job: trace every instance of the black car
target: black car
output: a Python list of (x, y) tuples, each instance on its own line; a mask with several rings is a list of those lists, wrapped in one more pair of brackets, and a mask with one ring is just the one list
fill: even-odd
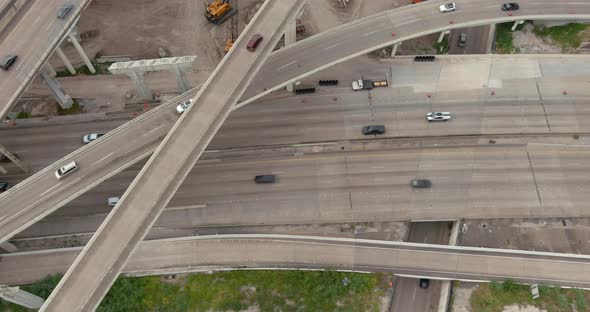
[[(0, 154), (0, 163), (4, 163), (11, 162), (11, 161), (6, 155), (2, 154)], [(18, 154), (14, 153), (12, 155), (18, 159)]]
[(0, 182), (0, 193), (1, 193), (7, 190), (11, 187), (7, 182)]
[(256, 175), (254, 181), (257, 183), (274, 183), (276, 180), (276, 176), (274, 175)]
[(18, 58), (18, 56), (16, 55), (11, 54), (7, 55), (1, 59), (0, 60), (0, 68), (4, 70), (9, 70), (11, 66), (15, 63)]
[(385, 133), (385, 126), (383, 125), (370, 125), (362, 128), (362, 133), (365, 135), (374, 135), (381, 134)]
[(56, 15), (57, 15), (57, 18), (62, 19), (63, 19), (73, 10), (74, 6), (74, 4), (70, 3), (66, 3), (59, 8)]
[(414, 179), (416, 180), (412, 180), (411, 185), (414, 188), (428, 188), (432, 186), (432, 182), (430, 180), (426, 179)]
[(423, 289), (427, 289), (429, 285), (429, 279), (420, 279), (419, 282), (419, 287)]
[(519, 9), (519, 7), (518, 3), (506, 3), (501, 6), (502, 11), (514, 11)]

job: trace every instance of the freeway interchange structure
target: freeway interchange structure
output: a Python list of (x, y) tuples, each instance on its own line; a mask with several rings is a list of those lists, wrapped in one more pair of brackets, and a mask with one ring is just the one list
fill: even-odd
[[(370, 240), (288, 235), (215, 235), (208, 236), (148, 241), (142, 242), (122, 271), (134, 276), (188, 272), (203, 272), (232, 269), (331, 269), (367, 272), (394, 272), (401, 275), (468, 281), (504, 280), (508, 278), (525, 283), (543, 283), (583, 288), (590, 288), (590, 277), (587, 269), (590, 256), (584, 255), (483, 248), (475, 248)], [(80, 247), (32, 252), (16, 253), (4, 256), (0, 265), (0, 281), (12, 284), (25, 284), (50, 274), (65, 271), (80, 252)]]
[[(74, 256), (79, 255), (41, 311), (64, 311), (69, 309), (87, 311), (95, 309), (146, 234), (182, 183), (226, 118), (232, 111), (317, 71), (371, 51), (409, 39), (454, 28), (528, 19), (562, 20), (590, 18), (590, 4), (561, 1), (522, 2), (518, 14), (504, 14), (495, 2), (486, 0), (456, 1), (462, 13), (439, 14), (436, 9), (440, 3), (432, 1), (385, 12), (341, 26), (271, 54), (272, 49), (303, 5), (303, 1), (278, 1), (266, 2), (231, 50), (205, 84), (114, 130), (97, 142), (84, 147), (34, 175), (0, 196), (0, 242), (3, 242), (123, 169), (153, 154), (125, 194), (83, 250), (71, 250), (53, 271), (62, 271)], [(473, 279), (494, 280), (512, 277), (524, 282), (546, 282), (577, 287), (588, 287), (589, 279), (574, 273), (588, 265), (584, 256), (514, 252), (505, 258), (506, 251), (495, 250), (474, 255), (476, 251), (459, 248), (449, 252), (447, 262), (442, 261), (443, 267), (465, 265), (462, 270), (442, 272), (440, 268), (403, 265), (403, 261), (423, 255), (427, 258), (444, 255), (437, 247), (415, 246), (414, 254), (403, 255), (408, 249), (401, 247), (390, 255), (375, 256), (373, 246), (357, 251), (333, 242), (318, 242), (312, 238), (303, 238), (296, 242), (284, 238), (268, 243), (260, 239), (224, 240), (224, 250), (210, 244), (193, 252), (200, 255), (211, 252), (211, 260), (219, 256), (221, 251), (245, 249), (246, 254), (258, 244), (271, 253), (259, 263), (281, 268), (286, 259), (271, 259), (273, 254), (281, 254), (280, 250), (303, 248), (332, 248), (335, 252), (326, 254), (325, 261), (315, 266), (323, 268), (338, 261), (334, 255), (351, 255), (360, 262), (343, 264), (343, 268), (355, 270), (394, 270), (412, 275), (422, 271), (425, 276), (449, 279)], [(4, 115), (48, 56), (44, 54), (38, 57), (39, 63), (26, 67), (27, 79), (13, 79), (21, 84), (17, 89), (4, 88), (13, 94), (0, 115)], [(56, 168), (75, 159), (81, 168), (75, 175), (62, 181), (54, 180), (53, 173)], [(468, 265), (479, 264), (494, 257), (499, 258), (497, 274), (476, 271)], [(543, 203), (539, 191), (531, 188), (523, 202), (539, 202), (545, 215), (559, 215)], [(254, 54), (246, 50), (247, 40), (258, 32), (266, 38)], [(179, 119), (172, 108), (179, 100), (194, 99), (194, 103)], [(536, 265), (550, 266), (552, 262), (557, 267), (539, 278)], [(302, 260), (283, 267), (313, 267), (314, 260)], [(370, 263), (369, 259), (391, 259), (398, 259), (392, 268), (377, 262)], [(526, 171), (531, 167), (530, 151), (526, 151), (528, 163), (522, 159)], [(230, 258), (227, 263), (220, 261), (215, 264), (235, 267)], [(59, 41), (68, 27), (64, 27), (55, 37)], [(131, 133), (143, 133), (138, 139), (130, 140)], [(50, 51), (56, 45), (51, 41), (44, 51)], [(88, 2), (80, 2), (76, 16)], [(556, 210), (563, 209), (563, 204), (558, 202)], [(39, 194), (38, 198), (23, 194)], [(560, 279), (561, 273), (570, 277)], [(534, 172), (532, 178), (538, 186)]]

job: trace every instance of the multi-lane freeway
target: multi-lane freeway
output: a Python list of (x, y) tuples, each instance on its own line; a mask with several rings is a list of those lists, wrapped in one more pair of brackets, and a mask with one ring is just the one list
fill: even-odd
[[(316, 145), (325, 152), (314, 152), (314, 147), (254, 150), (251, 154), (209, 153), (191, 172), (153, 228), (151, 237), (164, 237), (177, 230), (216, 226), (231, 226), (421, 220), (454, 220), (464, 218), (502, 218), (571, 217), (590, 216), (585, 208), (590, 200), (590, 195), (582, 190), (590, 179), (590, 146), (583, 147), (543, 145), (489, 145), (487, 139), (467, 138), (432, 139), (430, 148), (408, 148), (390, 149), (391, 144), (405, 144), (401, 141), (368, 144), (363, 142), (344, 144)], [(93, 233), (111, 209), (106, 203), (106, 197), (120, 196), (137, 172), (125, 172), (78, 199), (55, 215), (24, 231), (20, 238), (45, 237)], [(280, 181), (271, 185), (258, 185), (253, 182), (253, 177), (259, 174), (276, 174)], [(429, 178), (433, 184), (432, 188), (419, 190), (410, 188), (410, 181), (416, 178)], [(449, 147), (453, 145), (480, 144), (486, 145), (470, 147)], [(438, 144), (450, 146), (443, 148), (433, 147)]]
[(3, 40), (0, 46), (0, 57), (10, 54), (16, 54), (19, 58), (9, 71), (1, 71), (0, 77), (0, 121), (4, 119), (18, 99), (23, 93), (45, 63), (62, 40), (90, 0), (71, 0), (67, 2), (75, 4), (75, 7), (68, 16), (63, 19), (58, 19), (56, 15), (57, 11), (66, 1), (60, 0), (45, 0), (43, 1), (36, 1), (29, 7), (27, 13), (20, 18), (19, 22)]
[[(386, 136), (420, 136), (466, 134), (529, 133), (561, 132), (565, 133), (590, 132), (586, 122), (588, 114), (584, 98), (589, 96), (585, 80), (579, 79), (588, 66), (582, 57), (512, 56), (476, 57), (442, 59), (435, 64), (422, 64), (415, 66), (405, 58), (392, 64), (397, 69), (392, 78), (395, 88), (376, 90), (370, 93), (361, 92), (353, 93), (349, 88), (323, 91), (319, 97), (290, 97), (262, 100), (234, 112), (212, 142), (213, 149), (243, 146), (297, 143), (315, 141), (360, 139), (362, 135), (359, 129), (366, 124), (377, 123), (385, 124), (387, 128)], [(148, 112), (47, 168), (0, 196), (0, 240), (9, 238), (127, 166), (149, 155), (179, 117), (174, 108), (178, 101), (194, 96), (194, 90)], [(7, 147), (28, 159), (43, 156), (33, 168), (42, 168), (81, 145), (80, 137), (89, 132), (101, 132), (119, 125), (122, 121), (104, 121), (93, 128), (89, 125), (45, 126), (41, 128), (19, 128), (1, 131)], [(72, 159), (81, 164), (76, 183), (58, 185), (52, 173), (57, 166)], [(455, 114), (454, 120), (445, 124), (427, 124), (423, 114), (432, 110), (449, 110)], [(493, 85), (494, 95), (481, 85)], [(567, 97), (561, 93), (566, 84), (570, 92)], [(433, 91), (431, 99), (421, 92)], [(516, 71), (510, 64), (519, 63)]]
[[(519, 12), (510, 16), (501, 11), (496, 1), (482, 0), (473, 1), (457, 0), (458, 10), (450, 14), (441, 14), (437, 8), (439, 3), (429, 2), (388, 11), (347, 24), (300, 42), (289, 48), (275, 52), (266, 62), (253, 83), (240, 105), (245, 105), (258, 97), (311, 73), (386, 45), (446, 29), (506, 21), (526, 19), (581, 19), (590, 17), (590, 5), (583, 3), (569, 3), (565, 1), (545, 1), (532, 3), (528, 6), (523, 3)], [(53, 210), (95, 185), (116, 170), (143, 157), (156, 147), (158, 140), (151, 140), (138, 148), (138, 140), (133, 148), (141, 150), (142, 154), (136, 153), (135, 157), (124, 155), (120, 145), (112, 144), (105, 139), (103, 143), (116, 150), (103, 150), (93, 153), (90, 158), (115, 165), (102, 173), (84, 169), (79, 172), (78, 176), (86, 175), (80, 186), (68, 185), (69, 194), (60, 193), (61, 198), (52, 198), (46, 201), (34, 199), (25, 206), (9, 205), (16, 210), (2, 211), (0, 218), (2, 233), (0, 241), (5, 240), (48, 214)], [(10, 195), (20, 197), (24, 194), (43, 193), (37, 190), (50, 190), (43, 195), (56, 194), (56, 191), (65, 189), (64, 186), (49, 182), (48, 177), (60, 164), (56, 163), (0, 198), (0, 208), (8, 207), (1, 204), (3, 200), (7, 200)], [(167, 131), (164, 127), (154, 128), (153, 124), (141, 123), (143, 133), (150, 133), (154, 136), (161, 136)], [(127, 143), (132, 137), (120, 138), (129, 133), (126, 128), (119, 129), (118, 139)], [(52, 202), (51, 206), (40, 208), (37, 204), (43, 202)], [(83, 158), (81, 162), (96, 163)], [(60, 163), (68, 162), (64, 158)], [(71, 160), (73, 155), (66, 157)], [(119, 160), (112, 157), (119, 156)]]
[[(149, 230), (225, 120), (246, 89), (252, 79), (283, 34), (285, 28), (295, 17), (303, 5), (304, 1), (277, 0), (270, 2), (265, 2), (244, 30), (229, 52), (202, 87), (190, 106), (182, 115), (148, 161), (119, 202), (70, 268), (42, 307), (40, 311), (59, 311), (72, 310), (89, 311), (95, 309), (119, 274), (130, 256)], [(254, 50), (249, 41), (256, 35), (265, 39)]]
[[(407, 243), (385, 241), (286, 235), (221, 235), (215, 236), (189, 237), (165, 240), (144, 241), (125, 266), (124, 272), (134, 275), (142, 275), (215, 270), (231, 268), (237, 269), (256, 268), (325, 269), (352, 270), (367, 272), (376, 271), (443, 279), (488, 281), (511, 279), (519, 282), (548, 284), (589, 288), (590, 284), (589, 270), (590, 256), (584, 255), (551, 253)], [(80, 252), (80, 248), (61, 249), (3, 255), (0, 265), (0, 284), (25, 284), (52, 273), (63, 272)]]

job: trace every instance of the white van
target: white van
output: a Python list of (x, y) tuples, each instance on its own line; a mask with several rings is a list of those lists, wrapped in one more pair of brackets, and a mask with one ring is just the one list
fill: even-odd
[(55, 173), (56, 178), (59, 180), (73, 172), (78, 169), (78, 167), (75, 161), (73, 161), (59, 168)]

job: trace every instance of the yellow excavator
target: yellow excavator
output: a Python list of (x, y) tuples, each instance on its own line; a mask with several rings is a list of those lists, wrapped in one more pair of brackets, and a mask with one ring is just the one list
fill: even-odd
[(215, 24), (220, 24), (229, 18), (234, 14), (238, 12), (229, 4), (229, 0), (216, 0), (211, 3), (205, 2), (206, 11), (205, 15), (208, 21)]
[(234, 42), (234, 40), (232, 39), (227, 39), (226, 44), (224, 48), (224, 52), (227, 53), (228, 53), (232, 46), (233, 46)]

